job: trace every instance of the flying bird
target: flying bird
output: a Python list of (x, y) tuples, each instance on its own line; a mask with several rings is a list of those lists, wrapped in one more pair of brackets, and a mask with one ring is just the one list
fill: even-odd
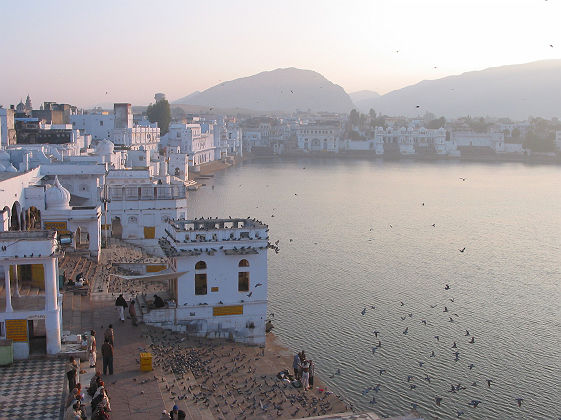
[(463, 249), (459, 249), (459, 252), (463, 253), (465, 251), (466, 247), (461, 248)]
[(366, 308), (364, 308), (361, 312), (362, 315), (365, 315), (366, 311)]
[(517, 402), (519, 407), (521, 407), (521, 406), (523, 399), (521, 398), (515, 398), (515, 399)]

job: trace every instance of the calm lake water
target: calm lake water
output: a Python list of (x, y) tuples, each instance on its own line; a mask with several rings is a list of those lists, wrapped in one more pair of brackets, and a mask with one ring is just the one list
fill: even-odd
[[(274, 313), (274, 330), (284, 344), (295, 351), (305, 349), (307, 356), (316, 361), (316, 373), (358, 410), (372, 410), (383, 416), (405, 414), (414, 402), (426, 420), (434, 416), (452, 420), (462, 410), (466, 419), (561, 419), (561, 167), (496, 164), (366, 160), (296, 159), (250, 161), (216, 174), (202, 189), (190, 195), (189, 217), (228, 216), (256, 217), (269, 224), (271, 241), (280, 240), (280, 253), (269, 252), (269, 312)], [(448, 391), (459, 383), (466, 388), (454, 393)], [(482, 402), (474, 409), (467, 404), (474, 399)], [(435, 396), (443, 397), (440, 408), (435, 405)], [(524, 398), (521, 409), (514, 398)], [(380, 384), (379, 391), (367, 390)], [(371, 351), (381, 341), (381, 348)], [(486, 379), (493, 381), (489, 389)]]

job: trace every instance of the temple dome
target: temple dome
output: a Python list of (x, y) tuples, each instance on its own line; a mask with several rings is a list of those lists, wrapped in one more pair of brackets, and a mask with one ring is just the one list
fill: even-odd
[(57, 176), (55, 176), (55, 180), (52, 186), (46, 190), (45, 195), (47, 210), (69, 210), (70, 208), (69, 201), (70, 203), (70, 192), (61, 185), (59, 181)]
[(114, 144), (110, 141), (106, 139), (103, 139), (97, 144), (95, 152), (96, 155), (100, 155), (102, 156), (109, 155), (113, 154), (114, 150)]

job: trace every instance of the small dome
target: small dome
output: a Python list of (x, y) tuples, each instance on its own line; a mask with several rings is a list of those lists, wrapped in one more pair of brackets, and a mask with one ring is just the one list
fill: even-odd
[(114, 144), (110, 141), (106, 139), (102, 139), (98, 144), (95, 151), (95, 154), (104, 156), (105, 155), (109, 155), (113, 154), (114, 150)]
[(57, 176), (55, 176), (55, 180), (52, 186), (46, 190), (45, 195), (47, 210), (66, 210), (70, 209), (69, 203), (70, 201), (70, 192), (61, 185), (59, 181)]

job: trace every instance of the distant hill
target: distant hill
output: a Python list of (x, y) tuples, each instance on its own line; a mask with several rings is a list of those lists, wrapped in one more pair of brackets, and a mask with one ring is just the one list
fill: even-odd
[(177, 104), (182, 104), (208, 106), (210, 108), (241, 108), (259, 111), (269, 111), (292, 112), (299, 110), (337, 112), (348, 113), (353, 107), (353, 103), (343, 88), (331, 82), (317, 72), (292, 68), (286, 68), (263, 72), (258, 74), (222, 83), (199, 93), (195, 92), (172, 103)]
[(377, 113), (391, 115), (416, 116), (428, 111), (440, 116), (455, 117), (468, 115), (475, 116), (484, 116), (507, 117), (523, 120), (529, 116), (539, 116), (549, 118), (561, 115), (561, 60), (544, 60), (523, 64), (502, 66), (464, 73), (435, 80), (428, 80), (361, 102), (360, 111), (366, 112), (373, 107)]
[(369, 111), (370, 107), (368, 105), (374, 100), (375, 100), (381, 96), (376, 92), (368, 90), (363, 90), (351, 93), (350, 92), (349, 96), (355, 105), (357, 109), (365, 113)]

